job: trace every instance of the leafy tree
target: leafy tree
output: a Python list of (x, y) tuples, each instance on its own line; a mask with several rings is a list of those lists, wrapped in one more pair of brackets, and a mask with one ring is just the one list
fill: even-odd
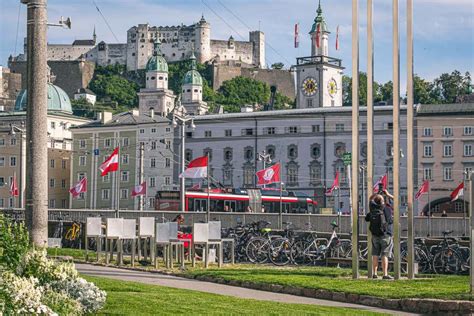
[(281, 62), (275, 62), (277, 63), (273, 63), (271, 66), (272, 69), (282, 69), (284, 66), (285, 65)]
[(414, 103), (416, 104), (420, 103), (421, 104), (428, 104), (437, 103), (435, 102), (438, 101), (433, 99), (431, 93), (433, 89), (433, 85), (432, 83), (427, 81), (416, 75), (414, 77)]
[(218, 91), (220, 95), (219, 102), (224, 105), (233, 108), (232, 112), (236, 111), (240, 111), (240, 106), (251, 104), (264, 104), (268, 102), (270, 97), (270, 87), (265, 83), (246, 77), (239, 76), (224, 82)]
[(437, 103), (454, 103), (457, 97), (466, 94), (469, 88), (470, 80), (470, 73), (466, 72), (464, 76), (457, 70), (454, 70), (451, 74), (447, 73), (443, 73), (440, 77), (436, 78), (433, 83), (434, 85), (431, 95)]

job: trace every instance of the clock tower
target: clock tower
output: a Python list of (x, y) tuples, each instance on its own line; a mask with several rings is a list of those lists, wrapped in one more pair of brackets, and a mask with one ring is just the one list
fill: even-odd
[(309, 33), (311, 37), (311, 56), (297, 58), (297, 64), (292, 67), (296, 71), (297, 87), (297, 108), (335, 107), (342, 106), (342, 76), (344, 68), (340, 59), (329, 57), (329, 31), (323, 15), (320, 3), (319, 3), (315, 20)]

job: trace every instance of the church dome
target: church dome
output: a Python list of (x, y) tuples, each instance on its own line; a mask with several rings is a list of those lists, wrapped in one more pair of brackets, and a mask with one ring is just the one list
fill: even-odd
[[(56, 86), (51, 83), (47, 83), (47, 108), (48, 112), (63, 112), (69, 114), (73, 113), (71, 104), (70, 99), (64, 90)], [(15, 111), (25, 111), (27, 107), (27, 90), (25, 89), (20, 92), (16, 100), (15, 105)]]
[(155, 42), (154, 45), (154, 50), (153, 55), (148, 61), (146, 67), (146, 71), (168, 72), (168, 65), (165, 59), (162, 55), (159, 42)]
[(326, 22), (322, 13), (323, 13), (320, 3), (319, 3), (317, 11), (317, 15), (315, 19), (310, 32), (309, 31), (310, 34), (313, 33), (317, 32), (317, 28), (318, 24), (320, 25), (320, 29), (321, 33), (330, 33), (327, 26)]
[(196, 58), (193, 53), (191, 57), (191, 70), (190, 70), (185, 74), (183, 82), (183, 85), (201, 85), (203, 84), (203, 80), (201, 75), (200, 74), (196, 69), (197, 69), (196, 62)]

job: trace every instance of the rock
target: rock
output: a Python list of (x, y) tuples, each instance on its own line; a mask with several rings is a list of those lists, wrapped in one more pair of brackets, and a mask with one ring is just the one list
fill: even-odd
[(281, 285), (275, 284), (271, 284), (270, 289), (271, 287), (271, 292), (278, 292), (276, 293), (282, 292), (283, 288), (283, 286)]
[(227, 283), (231, 286), (240, 286), (240, 282), (236, 280), (231, 280)]
[(302, 293), (302, 289), (297, 287), (291, 286), (285, 286), (282, 291), (287, 294), (300, 296)]
[(346, 302), (346, 294), (342, 292), (333, 292), (332, 296), (332, 300), (342, 302)]
[(383, 307), (388, 309), (399, 310), (400, 308), (400, 300), (398, 299), (383, 299)]
[(371, 296), (361, 295), (360, 294), (359, 303), (361, 304), (376, 307), (382, 307), (383, 305), (383, 299)]
[(425, 300), (420, 300), (417, 305), (417, 311), (415, 312), (424, 313), (432, 313), (434, 310), (434, 305), (433, 301)]
[(420, 300), (418, 299), (403, 299), (400, 304), (401, 307), (403, 311), (417, 312), (417, 306)]
[(332, 292), (326, 290), (320, 289), (318, 290), (316, 290), (316, 297), (322, 299), (331, 300), (332, 298)]
[(437, 308), (436, 309), (440, 311), (457, 311), (459, 308), (459, 302), (447, 301), (438, 301), (436, 305)]
[(360, 302), (360, 295), (358, 294), (353, 294), (351, 293), (346, 295), (346, 300), (348, 303), (359, 304)]
[(315, 289), (307, 288), (303, 288), (302, 291), (302, 295), (306, 297), (315, 298), (317, 294)]
[(473, 313), (474, 311), (474, 302), (464, 301), (460, 301), (459, 304), (459, 311), (463, 313)]

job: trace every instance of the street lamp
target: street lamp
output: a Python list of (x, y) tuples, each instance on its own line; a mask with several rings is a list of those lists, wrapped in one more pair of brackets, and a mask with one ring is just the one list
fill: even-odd
[(20, 127), (10, 123), (10, 128), (9, 135), (15, 139), (18, 132), (20, 135), (20, 179), (19, 208), (24, 208), (24, 189), (26, 181), (26, 131), (24, 127), (24, 123), (22, 122)]
[(186, 124), (188, 124), (189, 128), (193, 130), (196, 128), (193, 117), (188, 117), (184, 112), (180, 115), (176, 113), (173, 114), (172, 123), (173, 128), (177, 128), (180, 123), (181, 125), (181, 182), (181, 187), (180, 192), (181, 190), (180, 201), (181, 211), (184, 212), (185, 210), (185, 184), (186, 178), (184, 177), (185, 167), (185, 139), (186, 135), (185, 134)]
[[(271, 154), (265, 152), (267, 151), (263, 150), (262, 152), (257, 154), (257, 160), (263, 162), (263, 169), (267, 168), (266, 167), (266, 163), (272, 163)], [(265, 184), (264, 183), (263, 188), (265, 188)]]

